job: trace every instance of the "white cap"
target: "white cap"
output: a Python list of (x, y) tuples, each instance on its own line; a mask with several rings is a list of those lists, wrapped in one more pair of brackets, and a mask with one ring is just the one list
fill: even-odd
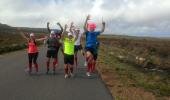
[(55, 34), (55, 32), (53, 31), (51, 31), (51, 34)]
[(34, 33), (30, 33), (30, 37), (31, 37), (35, 36)]
[(50, 37), (55, 37), (55, 33), (56, 32), (52, 31), (51, 30)]
[(69, 36), (73, 36), (73, 34), (69, 32), (68, 35)]

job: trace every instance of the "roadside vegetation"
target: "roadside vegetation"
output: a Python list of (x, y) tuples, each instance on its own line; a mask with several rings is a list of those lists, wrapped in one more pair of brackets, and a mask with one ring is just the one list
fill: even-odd
[(145, 38), (135, 38), (115, 37), (113, 36), (112, 38), (102, 37), (100, 39), (101, 43), (99, 57), (99, 65), (98, 69), (101, 74), (102, 78), (106, 83), (106, 84), (111, 91), (116, 100), (169, 100), (170, 98), (170, 66), (169, 62), (170, 62), (169, 56), (170, 58), (170, 41), (168, 40), (163, 39)]

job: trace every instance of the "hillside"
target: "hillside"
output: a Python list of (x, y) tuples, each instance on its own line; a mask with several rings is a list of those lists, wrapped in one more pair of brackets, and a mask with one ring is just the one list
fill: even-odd
[[(12, 27), (5, 24), (1, 24), (0, 22), (0, 54), (6, 52), (20, 49), (26, 47), (26, 41), (20, 36), (18, 31), (17, 28), (18, 27)], [(31, 32), (35, 33), (36, 37), (43, 37), (46, 32), (47, 34), (47, 30), (43, 28), (30, 28), (23, 27), (19, 28), (25, 33), (29, 33)]]
[[(1, 24), (0, 22), (0, 44), (1, 46), (11, 44), (19, 43), (23, 41), (22, 37), (17, 33), (19, 33), (17, 29), (17, 27), (12, 27), (5, 24)], [(47, 33), (47, 30), (43, 28), (30, 28), (22, 27), (20, 28), (24, 33), (28, 33), (32, 32), (36, 34), (38, 35), (36, 36), (42, 35), (40, 34), (44, 35), (42, 34)]]
[(170, 40), (166, 39), (143, 38), (128, 37), (124, 36), (125, 37), (113, 36), (104, 36), (106, 37), (101, 36), (99, 39), (100, 41), (98, 65), (97, 66), (101, 75), (102, 79), (103, 79), (110, 90), (113, 96), (115, 96), (116, 100), (166, 100), (170, 100), (170, 45)]

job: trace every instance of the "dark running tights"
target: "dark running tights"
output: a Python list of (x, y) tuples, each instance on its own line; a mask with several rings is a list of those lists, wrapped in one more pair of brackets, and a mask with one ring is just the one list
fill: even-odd
[(37, 72), (38, 72), (38, 63), (37, 65), (38, 52), (36, 53), (28, 53), (29, 63), (29, 70), (31, 73), (32, 69), (32, 65), (33, 63), (35, 67)]

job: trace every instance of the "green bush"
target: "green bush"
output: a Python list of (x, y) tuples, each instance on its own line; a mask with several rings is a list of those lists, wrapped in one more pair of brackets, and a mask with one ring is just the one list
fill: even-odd
[(27, 47), (25, 44), (14, 44), (10, 46), (8, 46), (0, 47), (0, 54), (9, 52), (18, 50), (23, 49)]

